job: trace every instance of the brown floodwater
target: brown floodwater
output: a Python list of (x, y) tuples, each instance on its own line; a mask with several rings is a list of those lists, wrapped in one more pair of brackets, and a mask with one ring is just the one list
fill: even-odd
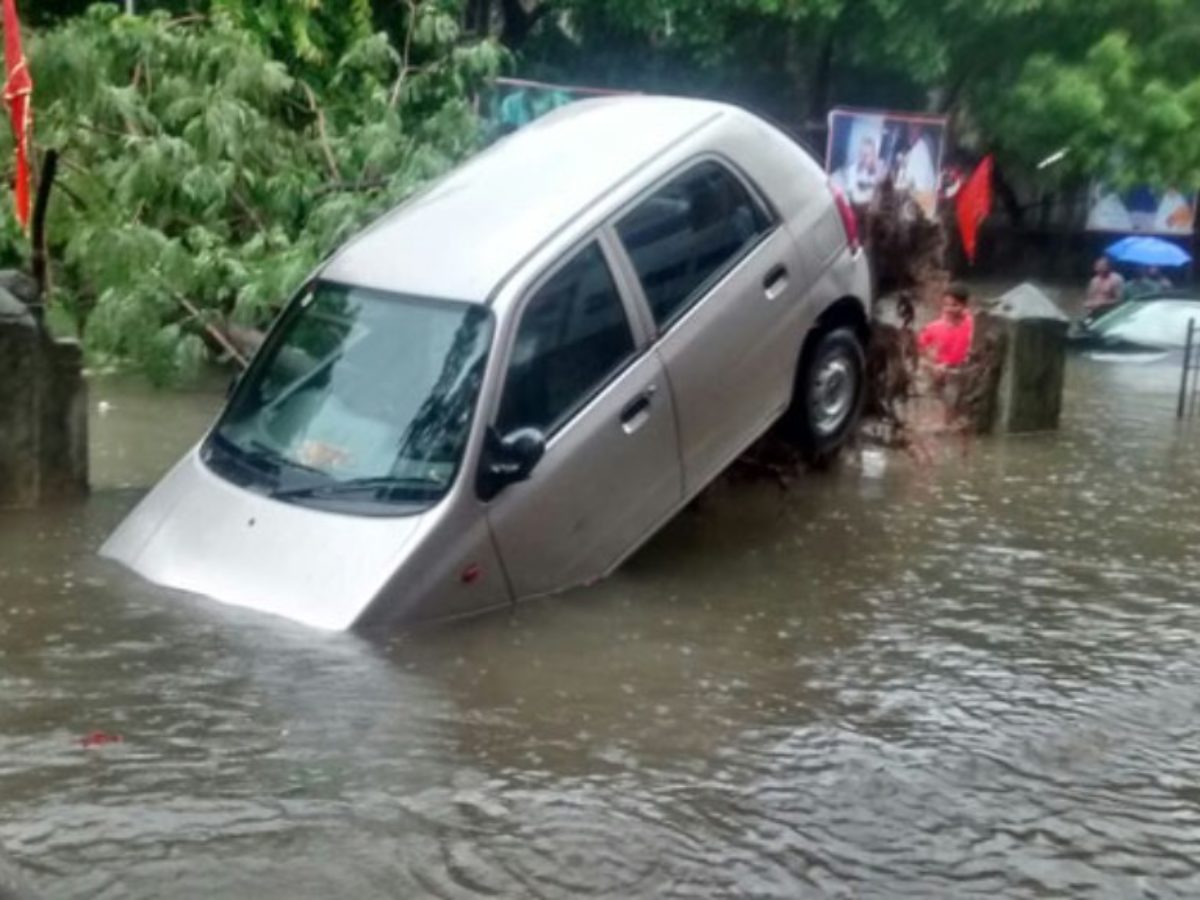
[[(1052, 436), (933, 443), (931, 462), (870, 452), (828, 476), (804, 477), (786, 491), (769, 482), (722, 484), (676, 521), (612, 580), (583, 592), (456, 625), (381, 638), (323, 634), (152, 588), (94, 558), (96, 547), (138, 496), (202, 430), (220, 399), (212, 394), (156, 394), (116, 380), (93, 384), (95, 496), (85, 505), (0, 515), (0, 844), (46, 898), (946, 897), (1200, 897), (1200, 516), (1200, 435), (1173, 420), (1175, 370), (1072, 361), (1063, 431)], [(122, 740), (85, 749), (80, 739), (100, 732)]]

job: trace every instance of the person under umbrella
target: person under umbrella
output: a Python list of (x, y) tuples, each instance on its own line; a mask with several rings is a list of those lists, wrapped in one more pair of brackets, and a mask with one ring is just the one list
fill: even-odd
[(1094, 315), (1120, 302), (1124, 298), (1125, 283), (1124, 278), (1114, 269), (1108, 256), (1101, 256), (1093, 265), (1094, 274), (1088, 285), (1084, 306), (1088, 315)]

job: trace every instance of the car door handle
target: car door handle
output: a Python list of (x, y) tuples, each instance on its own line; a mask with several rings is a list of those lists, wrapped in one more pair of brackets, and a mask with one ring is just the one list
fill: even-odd
[(788, 285), (788, 269), (781, 264), (772, 268), (764, 278), (763, 283), (764, 292), (768, 300), (774, 300), (782, 294)]
[(653, 397), (656, 391), (656, 386), (651, 385), (626, 405), (622, 410), (620, 416), (620, 422), (623, 429), (627, 434), (631, 434), (641, 428), (644, 423), (648, 419)]

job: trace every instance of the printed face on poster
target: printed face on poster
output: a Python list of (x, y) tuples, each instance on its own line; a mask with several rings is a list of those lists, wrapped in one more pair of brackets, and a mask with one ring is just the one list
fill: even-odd
[(872, 203), (880, 186), (890, 179), (898, 192), (929, 218), (936, 217), (940, 176), (947, 126), (946, 118), (899, 113), (835, 109), (830, 113), (826, 168), (832, 179), (854, 206), (867, 206)]
[(1156, 191), (1144, 186), (1121, 192), (1098, 183), (1091, 188), (1086, 229), (1094, 232), (1135, 233), (1189, 237), (1194, 229), (1197, 198), (1195, 193), (1185, 194), (1175, 189)]

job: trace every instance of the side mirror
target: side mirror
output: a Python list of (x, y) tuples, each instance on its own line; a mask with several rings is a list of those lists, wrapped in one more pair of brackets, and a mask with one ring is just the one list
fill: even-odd
[(478, 492), (481, 499), (488, 501), (500, 494), (507, 486), (527, 480), (544, 455), (546, 447), (546, 437), (540, 430), (533, 428), (521, 428), (501, 438), (494, 430), (489, 430), (478, 478)]

